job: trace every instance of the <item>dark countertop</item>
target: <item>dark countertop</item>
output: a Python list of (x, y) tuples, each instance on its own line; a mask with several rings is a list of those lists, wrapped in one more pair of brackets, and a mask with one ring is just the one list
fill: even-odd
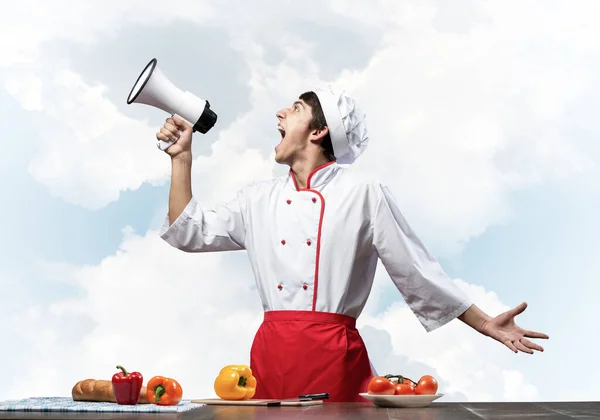
[(545, 420), (562, 419), (600, 419), (600, 401), (593, 402), (547, 402), (525, 403), (433, 403), (427, 408), (378, 408), (369, 403), (326, 403), (322, 406), (294, 407), (205, 406), (189, 412), (178, 414), (142, 414), (96, 413), (22, 412), (0, 412), (0, 419), (49, 419), (124, 420), (141, 419), (185, 420), (266, 419), (295, 419), (299, 418), (320, 419), (372, 419), (376, 420), (401, 419), (429, 420), (510, 419), (526, 418), (531, 419), (541, 418)]
[(503, 419), (519, 419), (519, 418), (552, 420), (557, 419), (600, 419), (600, 401), (594, 402), (553, 402), (501, 403), (433, 403), (427, 408), (378, 408), (369, 403), (326, 403), (321, 406), (293, 407), (235, 406), (205, 406), (189, 412), (178, 414), (140, 414), (100, 413), (34, 412), (0, 412), (0, 419), (40, 419), (131, 420), (135, 419), (184, 420), (223, 420), (284, 419), (282, 420), (305, 418), (314, 420), (345, 419), (400, 420), (404, 419), (421, 420), (459, 420), (482, 419), (486, 420)]

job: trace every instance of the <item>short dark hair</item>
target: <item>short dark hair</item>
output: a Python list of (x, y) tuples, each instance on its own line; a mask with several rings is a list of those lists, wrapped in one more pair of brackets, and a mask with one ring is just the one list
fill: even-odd
[[(308, 129), (321, 129), (328, 125), (327, 124), (318, 96), (311, 90), (300, 95), (299, 99), (303, 100), (312, 110), (312, 119)], [(336, 160), (331, 140), (330, 133), (327, 133), (321, 143), (324, 155), (330, 161), (334, 161)]]

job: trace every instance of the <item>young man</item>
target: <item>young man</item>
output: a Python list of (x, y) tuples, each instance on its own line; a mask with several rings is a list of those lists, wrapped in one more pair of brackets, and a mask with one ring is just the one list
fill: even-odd
[(251, 183), (239, 190), (236, 197), (227, 203), (211, 209), (202, 208), (191, 193), (191, 127), (181, 120), (169, 118), (156, 136), (160, 140), (178, 140), (166, 150), (172, 160), (172, 175), (168, 214), (160, 236), (172, 246), (187, 252), (246, 250), (252, 265), (265, 316), (252, 345), (250, 364), (258, 383), (255, 398), (292, 398), (302, 394), (328, 392), (332, 401), (359, 401), (372, 374), (368, 353), (354, 324), (369, 297), (378, 257), (408, 305), (428, 332), (457, 318), (481, 333), (502, 343), (515, 352), (544, 351), (525, 337), (548, 338), (545, 334), (523, 330), (514, 323), (514, 317), (525, 309), (525, 303), (494, 318), (482, 312), (451, 281), (405, 221), (388, 188), (377, 181), (363, 178), (347, 167), (363, 152), (368, 142), (365, 116), (347, 94), (325, 89), (303, 94), (291, 106), (276, 113), (281, 141), (276, 147), (276, 162), (291, 167), (287, 175), (270, 180)]

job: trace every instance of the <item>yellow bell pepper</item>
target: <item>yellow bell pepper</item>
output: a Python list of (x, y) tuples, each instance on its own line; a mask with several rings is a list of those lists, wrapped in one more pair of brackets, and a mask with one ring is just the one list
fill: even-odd
[(244, 365), (228, 365), (221, 370), (214, 383), (214, 389), (216, 393), (221, 399), (228, 400), (242, 400), (251, 399), (255, 394), (257, 382), (249, 366)]

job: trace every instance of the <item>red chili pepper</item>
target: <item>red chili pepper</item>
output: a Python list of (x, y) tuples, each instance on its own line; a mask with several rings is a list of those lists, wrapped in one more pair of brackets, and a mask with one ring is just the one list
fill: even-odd
[(121, 365), (116, 365), (117, 369), (123, 370), (113, 375), (112, 380), (112, 385), (115, 399), (119, 405), (135, 405), (138, 403), (143, 382), (143, 377), (141, 373), (135, 372), (128, 373)]

